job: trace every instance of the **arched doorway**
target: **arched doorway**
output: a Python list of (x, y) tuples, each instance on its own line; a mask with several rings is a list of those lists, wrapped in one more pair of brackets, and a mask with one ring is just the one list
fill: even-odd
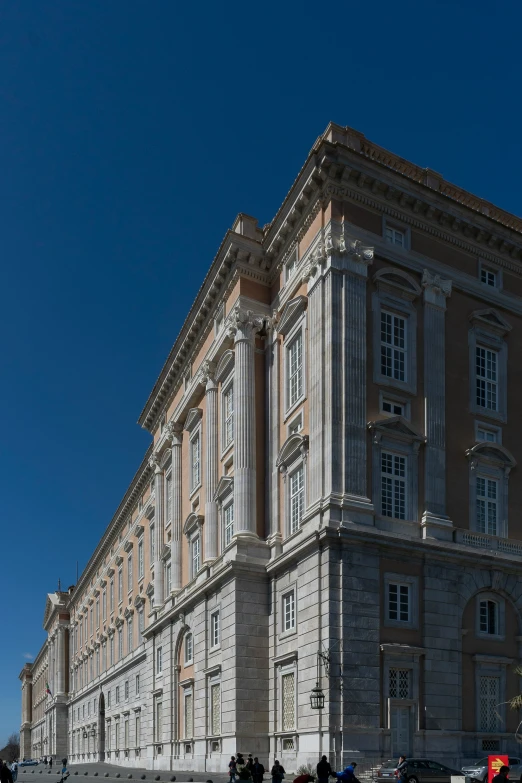
[(101, 692), (99, 699), (98, 728), (98, 761), (105, 761), (105, 701), (103, 692)]

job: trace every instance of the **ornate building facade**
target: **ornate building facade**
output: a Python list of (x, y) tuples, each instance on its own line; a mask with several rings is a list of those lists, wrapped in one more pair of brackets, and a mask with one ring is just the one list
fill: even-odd
[[(288, 770), (327, 752), (339, 765), (355, 753), (374, 759), (405, 753), (462, 761), (490, 751), (513, 752), (519, 718), (505, 703), (521, 689), (515, 670), (522, 638), (522, 484), (517, 478), (522, 426), (517, 411), (522, 371), (522, 220), (371, 143), (357, 131), (331, 124), (315, 144), (274, 220), (261, 230), (254, 219), (241, 213), (225, 237), (139, 419), (153, 440), (119, 507), (74, 589), (48, 596), (44, 625), (49, 636), (36, 661), (22, 670), (22, 755), (67, 754), (71, 762), (103, 759), (120, 765), (222, 771), (234, 751), (251, 752), (270, 762), (277, 756)], [(324, 697), (323, 710), (312, 709), (311, 694)]]

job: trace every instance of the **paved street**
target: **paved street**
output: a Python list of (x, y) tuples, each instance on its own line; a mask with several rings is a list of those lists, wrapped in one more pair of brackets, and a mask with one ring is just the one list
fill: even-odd
[[(103, 763), (87, 763), (76, 765), (70, 765), (69, 769), (71, 773), (69, 783), (77, 776), (91, 780), (108, 777), (109, 780), (115, 781), (118, 777), (122, 780), (130, 779), (140, 781), (143, 775), (145, 781), (155, 781), (158, 776), (161, 783), (168, 783), (172, 776), (176, 776), (176, 783), (185, 783), (190, 780), (196, 783), (205, 783), (210, 780), (214, 783), (227, 783), (229, 779), (227, 774), (206, 773), (187, 771), (171, 771), (149, 770), (142, 768), (130, 768)], [(32, 775), (47, 775), (53, 783), (61, 778), (61, 770), (54, 767), (51, 773), (43, 764), (33, 767), (20, 767), (19, 772), (19, 783), (25, 783), (28, 775), (32, 780)]]

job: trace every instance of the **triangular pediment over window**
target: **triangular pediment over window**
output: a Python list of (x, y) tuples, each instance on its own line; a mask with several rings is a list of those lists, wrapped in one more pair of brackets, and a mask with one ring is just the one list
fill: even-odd
[(214, 500), (218, 501), (224, 498), (233, 491), (233, 487), (234, 483), (233, 477), (229, 476), (222, 476), (219, 481), (214, 494)]
[(194, 408), (189, 410), (186, 420), (185, 419), (184, 429), (191, 433), (201, 419), (203, 414), (202, 409), (198, 408)]
[(386, 435), (408, 442), (425, 442), (425, 436), (413, 427), (407, 420), (400, 416), (396, 416), (381, 420), (369, 422), (367, 426), (375, 435), (379, 434)]
[(488, 309), (476, 310), (470, 315), (469, 320), (475, 325), (488, 328), (498, 334), (504, 335), (512, 330), (512, 327), (509, 323), (498, 311), (493, 308), (486, 308)]
[(277, 331), (283, 335), (287, 335), (300, 318), (306, 308), (308, 300), (306, 296), (301, 295), (289, 301), (284, 307), (278, 324), (277, 325)]
[(183, 534), (187, 535), (194, 531), (197, 527), (202, 525), (203, 521), (203, 517), (192, 512), (187, 518), (184, 524), (183, 529)]
[(502, 467), (512, 469), (518, 464), (510, 451), (502, 445), (488, 442), (481, 442), (466, 451), (466, 456), (470, 459), (474, 459), (483, 462)]

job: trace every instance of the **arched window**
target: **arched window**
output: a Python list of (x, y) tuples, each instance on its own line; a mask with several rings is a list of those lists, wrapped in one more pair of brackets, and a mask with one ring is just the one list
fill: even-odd
[(499, 604), (495, 601), (486, 599), (479, 602), (479, 627), (480, 633), (491, 635), (499, 635)]
[(185, 665), (193, 664), (193, 637), (191, 631), (185, 635), (184, 646), (184, 661)]

